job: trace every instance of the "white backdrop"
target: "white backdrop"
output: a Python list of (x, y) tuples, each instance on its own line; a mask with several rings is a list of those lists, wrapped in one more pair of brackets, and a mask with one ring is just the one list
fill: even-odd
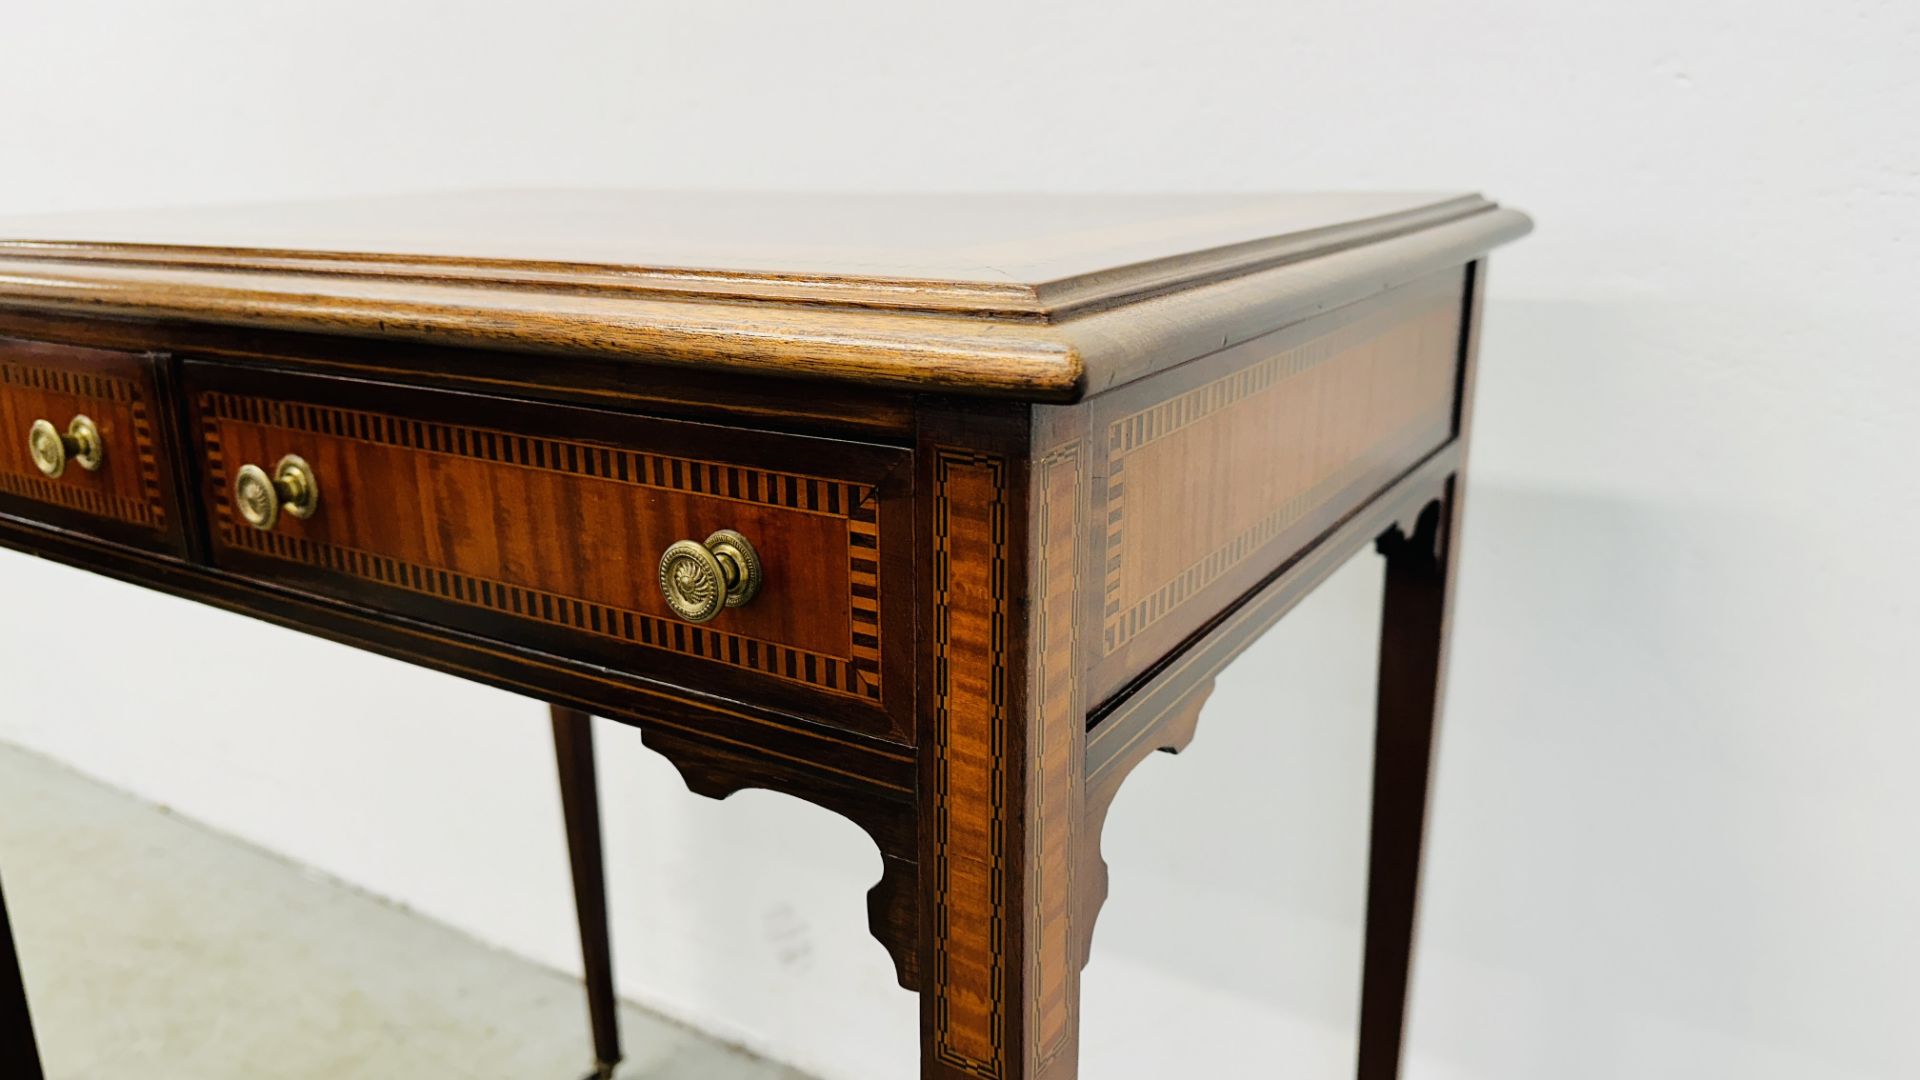
[[(1477, 188), (1534, 213), (1540, 229), (1494, 262), (1449, 710), (1408, 1070), (1419, 1080), (1639, 1077), (1892, 1078), (1919, 1074), (1920, 948), (1915, 648), (1920, 646), (1920, 501), (1906, 472), (1919, 456), (1920, 114), (1920, 6), (1867, 0), (1610, 4), (1338, 2), (914, 4), (100, 3), (11, 0), (0, 50), (0, 213), (471, 186), (653, 186), (1062, 190)], [(32, 560), (0, 553), (0, 735), (546, 963), (578, 967), (547, 731), (538, 705)], [(1107, 834), (1116, 885), (1087, 985), (1087, 1076), (1256, 1075), (1256, 1053), (1287, 1054), (1289, 1076), (1343, 1076), (1353, 1039), (1377, 561), (1359, 559), (1221, 683), (1191, 754), (1145, 768), (1116, 805)], [(691, 796), (629, 730), (601, 725), (619, 975), (626, 993), (830, 1077), (896, 1080), (913, 1067), (916, 1009), (865, 932), (863, 895), (880, 863), (863, 833), (823, 811), (761, 792), (714, 804)], [(327, 673), (298, 695), (278, 691), (291, 666)]]

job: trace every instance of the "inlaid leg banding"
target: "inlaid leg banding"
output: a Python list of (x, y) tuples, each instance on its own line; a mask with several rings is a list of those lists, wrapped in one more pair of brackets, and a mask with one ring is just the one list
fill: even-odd
[(972, 446), (936, 445), (928, 448), (926, 480), (931, 490), (928, 667), (922, 782), (923, 1008), (923, 1077), (944, 1080), (1067, 1080), (1077, 1074), (1079, 975), (1083, 951), (1075, 927), (1082, 871), (1079, 844), (1085, 825), (1085, 709), (1073, 636), (1080, 577), (1074, 539), (1082, 523), (1084, 457), (1078, 439), (1034, 458)]

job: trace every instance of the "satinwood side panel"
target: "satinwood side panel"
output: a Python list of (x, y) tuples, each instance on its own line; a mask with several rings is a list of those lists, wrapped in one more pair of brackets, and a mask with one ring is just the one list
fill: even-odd
[(1093, 432), (1102, 458), (1100, 562), (1103, 578), (1095, 632), (1101, 648), (1092, 679), (1094, 701), (1103, 700), (1143, 671), (1331, 524), (1379, 491), (1450, 437), (1462, 315), (1463, 275), (1451, 271), (1193, 362), (1093, 401)]

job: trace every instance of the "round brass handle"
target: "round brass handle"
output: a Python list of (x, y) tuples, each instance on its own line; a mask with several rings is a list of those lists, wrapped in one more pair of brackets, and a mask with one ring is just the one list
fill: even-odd
[(301, 457), (289, 455), (282, 458), (271, 476), (263, 469), (251, 464), (241, 466), (235, 478), (235, 505), (246, 523), (259, 530), (272, 530), (283, 512), (299, 519), (310, 518), (317, 509), (319, 494), (317, 481), (310, 466)]
[(77, 463), (88, 472), (100, 470), (104, 459), (104, 445), (95, 423), (88, 417), (81, 415), (71, 419), (67, 432), (63, 434), (45, 419), (36, 420), (30, 427), (29, 446), (31, 457), (37, 468), (49, 478), (58, 478), (63, 475), (69, 462)]
[(744, 536), (731, 530), (718, 530), (701, 543), (683, 539), (669, 546), (661, 558), (659, 569), (660, 584), (666, 600), (676, 615), (690, 622), (703, 623), (714, 619), (725, 607), (740, 607), (753, 599), (763, 579), (759, 556)]

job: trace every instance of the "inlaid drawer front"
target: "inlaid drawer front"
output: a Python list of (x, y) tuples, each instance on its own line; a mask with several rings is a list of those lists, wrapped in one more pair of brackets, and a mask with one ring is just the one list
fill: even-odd
[(874, 734), (905, 739), (912, 728), (907, 630), (911, 615), (909, 454), (896, 448), (340, 380), (246, 371), (208, 362), (189, 362), (185, 376), (204, 473), (214, 561), (224, 567), (520, 644), (587, 655), (621, 671), (688, 683)]
[(181, 550), (181, 531), (169, 457), (164, 447), (160, 424), (161, 413), (150, 359), (138, 354), (0, 338), (0, 483), (0, 512), (121, 542), (173, 551)]
[(1114, 692), (1335, 522), (1449, 439), (1453, 429), (1464, 307), (1464, 277), (1454, 271), (1418, 282), (1156, 376), (1096, 400), (1092, 423), (1105, 478), (1094, 494), (1105, 526), (1100, 561), (1102, 601), (1092, 633), (1099, 646), (1093, 689), (1100, 698)]

